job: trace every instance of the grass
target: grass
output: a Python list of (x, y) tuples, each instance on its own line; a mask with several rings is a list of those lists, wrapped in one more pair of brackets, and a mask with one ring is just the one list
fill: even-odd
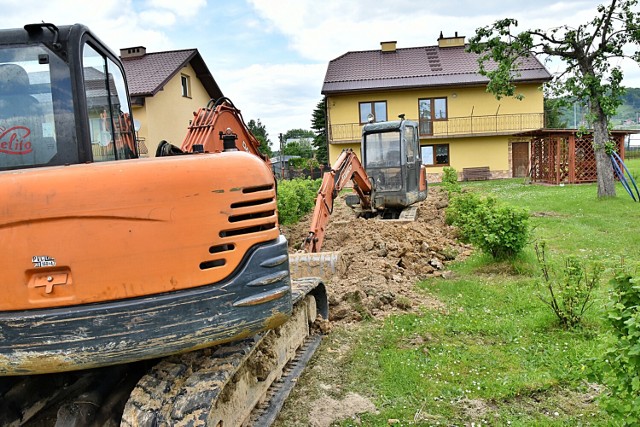
[[(359, 393), (378, 395), (380, 413), (363, 415), (363, 425), (383, 425), (389, 419), (399, 419), (398, 425), (469, 425), (472, 421), (478, 425), (576, 425), (587, 418), (592, 425), (608, 425), (608, 420), (589, 396), (590, 389), (586, 378), (590, 357), (597, 355), (598, 335), (603, 329), (596, 316), (587, 317), (587, 325), (579, 330), (567, 331), (557, 326), (554, 316), (535, 296), (538, 290), (533, 280), (505, 275), (489, 276), (459, 273), (459, 278), (452, 280), (432, 280), (418, 285), (443, 301), (448, 309), (439, 312), (427, 311), (419, 315), (394, 316), (379, 327), (372, 327), (355, 350), (350, 375), (354, 384), (359, 384)], [(569, 405), (566, 401), (568, 395), (576, 396)], [(342, 425), (353, 425), (346, 421)]]
[[(605, 270), (602, 284), (595, 294), (595, 305), (586, 314), (580, 327), (570, 330), (561, 328), (554, 315), (539, 299), (538, 265), (531, 245), (516, 261), (497, 263), (479, 253), (451, 267), (454, 275), (448, 279), (436, 278), (416, 284), (421, 291), (442, 301), (446, 308), (390, 317), (386, 320), (365, 322), (360, 328), (342, 328), (330, 335), (304, 382), (328, 382), (312, 373), (325, 363), (329, 366), (333, 394), (338, 397), (350, 391), (369, 397), (379, 411), (333, 423), (342, 426), (474, 425), (523, 426), (540, 425), (571, 426), (582, 425), (605, 426), (614, 422), (598, 406), (597, 397), (602, 389), (589, 375), (601, 344), (601, 338), (607, 331), (603, 316), (609, 273)], [(595, 185), (542, 186), (525, 184), (519, 179), (465, 183), (462, 188), (494, 195), (500, 199), (531, 210), (534, 229), (532, 243), (544, 240), (553, 257), (559, 260), (570, 255), (601, 261), (607, 267), (640, 259), (637, 237), (640, 233), (640, 203), (634, 203), (618, 183), (618, 198), (598, 201)], [(640, 158), (626, 163), (636, 176), (640, 170)], [(337, 359), (334, 351), (338, 348), (347, 348)]]

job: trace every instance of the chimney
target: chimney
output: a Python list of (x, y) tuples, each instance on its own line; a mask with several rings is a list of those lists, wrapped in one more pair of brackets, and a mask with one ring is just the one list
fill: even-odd
[(146, 48), (143, 46), (139, 46), (137, 47), (133, 47), (120, 49), (120, 55), (121, 59), (125, 59), (141, 57), (145, 55), (146, 53)]
[(439, 48), (458, 47), (465, 47), (465, 36), (459, 36), (457, 31), (453, 37), (444, 37), (441, 31), (438, 40), (438, 44)]
[(381, 49), (383, 53), (392, 52), (396, 52), (396, 41), (386, 41), (380, 43), (381, 45)]

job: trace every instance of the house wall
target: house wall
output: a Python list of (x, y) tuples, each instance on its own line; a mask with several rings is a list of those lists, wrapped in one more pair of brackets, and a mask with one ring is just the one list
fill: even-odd
[[(359, 120), (359, 102), (387, 101), (387, 116), (389, 120), (397, 120), (398, 114), (405, 114), (406, 119), (417, 120), (419, 115), (418, 110), (418, 99), (447, 97), (447, 117), (450, 119), (458, 117), (470, 117), (517, 114), (543, 113), (543, 93), (539, 84), (518, 85), (517, 92), (524, 95), (524, 99), (504, 98), (498, 100), (491, 94), (487, 93), (485, 87), (464, 87), (435, 89), (421, 89), (387, 92), (365, 92), (341, 95), (332, 95), (327, 98), (328, 114), (328, 126), (346, 124), (357, 124)], [(509, 135), (497, 135), (490, 136), (478, 136), (435, 138), (421, 138), (421, 145), (449, 144), (450, 166), (461, 172), (463, 167), (489, 166), (494, 177), (509, 176), (510, 160)], [(345, 143), (329, 144), (329, 152), (330, 164), (335, 161), (343, 148), (351, 148), (360, 153), (360, 141), (355, 139)], [(435, 177), (442, 173), (442, 167), (429, 166), (426, 172)]]
[[(207, 104), (210, 99), (207, 92), (191, 66), (187, 65), (168, 82), (163, 89), (157, 92), (155, 96), (146, 98), (144, 106), (133, 109), (134, 118), (140, 121), (141, 126), (137, 136), (145, 138), (149, 158), (153, 156), (160, 141), (165, 140), (176, 146), (180, 146), (186, 134), (190, 122), (193, 118), (193, 113)], [(191, 98), (182, 97), (181, 74), (190, 76), (191, 87)]]
[(333, 165), (342, 151), (345, 149), (351, 149), (355, 152), (358, 159), (361, 159), (361, 145), (358, 141), (358, 143), (336, 144), (329, 144), (329, 164)]
[(359, 123), (359, 103), (370, 101), (386, 101), (388, 120), (395, 120), (399, 114), (405, 114), (405, 118), (416, 120), (418, 116), (418, 99), (447, 97), (448, 117), (459, 117), (504, 114), (537, 113), (543, 113), (543, 93), (539, 84), (519, 85), (517, 91), (525, 96), (521, 101), (511, 97), (498, 100), (491, 94), (487, 93), (485, 87), (457, 88), (451, 88), (432, 90), (425, 89), (388, 92), (361, 92), (353, 94), (327, 96), (328, 114), (330, 124)]
[[(428, 143), (439, 143), (449, 144), (450, 165), (448, 166), (455, 168), (461, 178), (463, 168), (487, 166), (490, 168), (492, 178), (505, 178), (511, 176), (511, 165), (510, 136), (488, 136), (484, 137), (462, 138), (452, 138), (444, 140), (432, 140)], [(430, 182), (439, 182), (444, 167), (433, 166), (428, 166), (426, 170)], [(428, 145), (423, 140), (421, 145)]]

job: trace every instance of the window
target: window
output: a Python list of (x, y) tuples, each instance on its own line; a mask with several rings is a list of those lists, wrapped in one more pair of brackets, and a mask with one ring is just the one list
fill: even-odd
[(105, 57), (88, 44), (83, 49), (83, 68), (86, 92), (86, 99), (88, 110), (93, 159), (95, 161), (104, 161), (131, 158), (135, 157), (135, 148), (133, 144), (133, 138), (126, 87), (122, 70), (110, 59)]
[(418, 144), (417, 143), (417, 139), (415, 135), (415, 127), (411, 126), (405, 126), (405, 141), (407, 161), (411, 163), (415, 162), (416, 152)]
[(447, 98), (428, 98), (426, 99), (419, 99), (419, 111), (420, 133), (422, 135), (433, 135), (433, 121), (447, 120), (448, 116), (447, 109)]
[[(61, 164), (59, 158), (78, 150), (75, 144), (64, 147), (58, 147), (56, 136), (56, 120), (67, 116), (62, 110), (59, 118), (55, 116), (54, 99), (64, 106), (70, 102), (70, 94), (60, 99), (58, 87), (51, 83), (53, 71), (57, 72), (56, 76), (65, 73), (64, 64), (46, 49), (38, 46), (23, 46), (15, 47), (10, 44), (0, 49), (0, 170), (48, 164)], [(68, 83), (64, 88), (71, 92)], [(74, 126), (73, 121), (69, 121), (68, 126)], [(64, 148), (68, 148), (68, 152), (60, 152)]]
[(398, 191), (402, 189), (402, 181), (400, 132), (396, 131), (377, 133), (365, 135), (364, 148), (365, 146), (364, 162), (367, 174), (374, 183), (377, 192), (394, 191)]
[(368, 117), (372, 114), (374, 122), (387, 121), (387, 108), (386, 101), (375, 101), (373, 102), (362, 102), (359, 104), (360, 118), (360, 124), (369, 123)]
[(376, 133), (365, 135), (366, 140), (364, 145), (365, 149), (364, 157), (365, 167), (368, 168), (400, 166), (400, 136), (399, 132), (386, 132), (382, 133)]
[(185, 97), (189, 98), (191, 97), (190, 84), (190, 77), (186, 75), (181, 75), (181, 84), (182, 96)]
[(440, 144), (438, 145), (430, 145), (422, 146), (421, 149), (423, 164), (426, 166), (448, 166), (450, 162), (449, 155), (449, 144)]

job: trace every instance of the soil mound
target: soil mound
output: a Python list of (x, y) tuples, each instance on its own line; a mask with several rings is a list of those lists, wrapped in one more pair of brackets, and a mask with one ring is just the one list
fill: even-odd
[[(430, 188), (427, 199), (419, 204), (417, 219), (412, 222), (401, 222), (389, 220), (357, 218), (355, 214), (346, 204), (342, 195), (336, 200), (322, 248), (323, 251), (341, 251), (341, 261), (337, 272), (333, 277), (325, 278), (330, 304), (330, 320), (343, 322), (358, 321), (368, 317), (383, 317), (393, 312), (414, 310), (420, 307), (440, 308), (440, 302), (415, 291), (414, 284), (418, 281), (430, 277), (447, 275), (447, 263), (470, 255), (471, 247), (457, 242), (453, 228), (444, 223), (444, 210), (448, 205), (447, 192), (438, 187)], [(282, 231), (288, 239), (291, 252), (296, 252), (307, 233), (311, 219), (307, 216), (294, 226), (284, 227)]]

